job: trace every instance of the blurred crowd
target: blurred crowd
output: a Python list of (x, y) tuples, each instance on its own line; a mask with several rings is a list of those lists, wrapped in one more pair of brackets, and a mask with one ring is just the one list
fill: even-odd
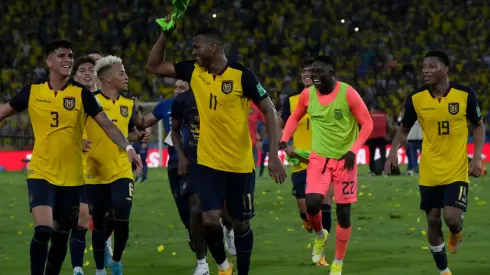
[[(279, 102), (288, 94), (302, 89), (299, 74), (301, 60), (321, 54), (331, 55), (336, 61), (338, 78), (351, 84), (361, 93), (367, 104), (377, 104), (394, 120), (401, 113), (406, 95), (421, 83), (421, 63), (424, 52), (430, 49), (441, 49), (448, 52), (452, 60), (451, 79), (471, 86), (478, 94), (483, 113), (487, 113), (489, 102), (490, 37), (487, 31), (490, 27), (490, 7), (485, 0), (449, 0), (444, 2), (417, 0), (302, 0), (280, 1), (250, 0), (191, 0), (188, 9), (180, 21), (166, 52), (166, 59), (178, 61), (191, 58), (193, 32), (203, 25), (212, 25), (223, 31), (226, 37), (226, 49), (229, 59), (238, 61), (253, 69), (275, 101)], [(157, 101), (172, 96), (173, 79), (159, 78), (146, 72), (145, 65), (152, 46), (159, 34), (155, 19), (172, 12), (169, 0), (153, 0), (89, 1), (85, 0), (59, 1), (40, 0), (35, 2), (8, 0), (1, 3), (0, 47), (1, 57), (0, 102), (6, 102), (23, 86), (45, 75), (46, 71), (43, 55), (43, 45), (55, 38), (68, 38), (75, 42), (75, 55), (79, 56), (93, 49), (122, 57), (130, 78), (130, 92), (145, 101)], [(20, 120), (0, 124), (0, 134), (24, 127), (24, 121)]]

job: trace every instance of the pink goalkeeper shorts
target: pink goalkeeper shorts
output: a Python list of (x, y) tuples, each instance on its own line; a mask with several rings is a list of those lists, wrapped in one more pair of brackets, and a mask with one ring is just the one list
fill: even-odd
[(353, 170), (349, 172), (343, 168), (344, 164), (344, 160), (328, 159), (311, 152), (309, 159), (309, 164), (307, 170), (307, 183), (306, 194), (310, 194), (313, 193), (325, 195), (329, 189), (331, 184), (333, 184), (335, 202), (339, 204), (349, 204), (357, 201), (357, 162), (354, 166)]

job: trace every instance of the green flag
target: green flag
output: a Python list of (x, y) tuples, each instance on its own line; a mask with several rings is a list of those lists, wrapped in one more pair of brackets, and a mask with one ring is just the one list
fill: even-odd
[(167, 23), (166, 18), (162, 18), (156, 19), (156, 21), (160, 26), (163, 31), (167, 31), (173, 28), (178, 20), (181, 18), (185, 11), (189, 2), (189, 0), (172, 0), (173, 12), (171, 15), (171, 19)]

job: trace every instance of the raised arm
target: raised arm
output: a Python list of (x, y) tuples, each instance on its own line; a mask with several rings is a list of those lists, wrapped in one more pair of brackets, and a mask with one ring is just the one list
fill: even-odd
[(164, 60), (164, 53), (166, 46), (167, 42), (167, 38), (169, 35), (169, 33), (164, 33), (162, 32), (157, 41), (154, 45), (151, 52), (147, 62), (147, 68), (148, 72), (156, 74), (160, 76), (164, 76), (174, 78), (176, 78), (176, 73), (173, 62), (168, 62)]
[(350, 151), (357, 155), (360, 148), (364, 145), (366, 141), (369, 137), (373, 129), (373, 122), (370, 114), (364, 102), (358, 93), (351, 86), (347, 91), (347, 98), (350, 109), (356, 119), (360, 125), (361, 129), (357, 138), (353, 145), (351, 146)]
[(301, 94), (296, 107), (294, 111), (289, 117), (285, 125), (281, 140), (281, 143), (286, 143), (290, 140), (297, 128), (299, 124), (299, 122), (303, 117), (306, 114), (309, 100), (309, 92), (308, 90), (304, 90)]

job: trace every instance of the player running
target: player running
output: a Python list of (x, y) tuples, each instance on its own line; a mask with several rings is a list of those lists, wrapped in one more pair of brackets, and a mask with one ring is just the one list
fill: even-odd
[[(475, 92), (471, 88), (449, 81), (448, 73), (450, 68), (450, 61), (446, 53), (439, 51), (431, 51), (425, 54), (422, 71), (426, 85), (409, 95), (405, 103), (405, 110), (401, 128), (397, 132), (393, 140), (392, 147), (385, 165), (385, 172), (389, 174), (392, 168), (398, 165), (397, 149), (406, 141), (409, 131), (418, 119), (423, 131), (423, 153), (420, 160), (420, 173), (419, 186), (421, 198), (420, 208), (426, 212), (428, 227), (428, 240), (433, 257), (440, 274), (451, 275), (448, 265), (442, 229), (441, 212), (449, 229), (448, 250), (453, 254), (458, 251), (462, 241), (463, 215), (467, 208), (469, 175), (479, 177), (481, 172), (481, 157), (485, 136), (485, 130), (480, 110)], [(475, 148), (474, 156), (468, 167), (467, 145), (468, 137), (468, 120), (472, 123)]]
[[(88, 192), (89, 202), (93, 223), (92, 243), (96, 267), (96, 274), (106, 274), (104, 263), (104, 258), (106, 243), (106, 228), (109, 211), (113, 210), (115, 219), (114, 226), (115, 244), (110, 267), (113, 275), (122, 275), (121, 257), (129, 237), (129, 221), (132, 204), (134, 188), (134, 182), (131, 164), (125, 160), (124, 152), (111, 143), (93, 119), (88, 118), (85, 125), (88, 137), (92, 142), (92, 147), (87, 154), (85, 177)], [(134, 129), (134, 118), (136, 114), (133, 100), (122, 96), (119, 92), (128, 88), (128, 79), (121, 59), (114, 56), (107, 56), (97, 61), (95, 68), (98, 77), (102, 82), (102, 90), (95, 95), (116, 126), (127, 136), (129, 131)]]
[[(199, 176), (198, 189), (207, 244), (211, 253), (219, 266), (219, 275), (234, 274), (234, 267), (228, 262), (223, 245), (223, 232), (220, 225), (220, 217), (225, 201), (230, 215), (234, 220), (235, 242), (237, 257), (238, 274), (243, 275), (249, 274), (250, 263), (253, 245), (253, 235), (249, 222), (254, 215), (253, 201), (254, 197), (255, 176), (250, 134), (248, 128), (248, 116), (251, 99), (266, 116), (268, 135), (272, 141), (279, 141), (279, 127), (274, 106), (252, 71), (240, 64), (228, 61), (224, 54), (224, 36), (215, 28), (201, 28), (194, 37), (193, 48), (194, 60), (175, 63), (162, 61), (162, 57), (169, 33), (162, 33), (152, 50), (147, 65), (149, 71), (158, 75), (182, 79), (189, 82), (195, 98), (200, 118), (200, 131), (197, 158)], [(269, 173), (281, 184), (285, 178), (285, 171), (278, 156), (278, 142), (271, 142), (270, 148)]]
[[(78, 220), (78, 226), (72, 229), (70, 236), (70, 251), (71, 259), (74, 275), (84, 275), (82, 267), (84, 260), (84, 253), (86, 246), (86, 240), (85, 236), (89, 226), (91, 218), (89, 214), (88, 197), (86, 185), (84, 185), (81, 192), (80, 203), (80, 208)], [(89, 56), (82, 56), (75, 61), (73, 70), (74, 72), (73, 79), (87, 88), (94, 94), (97, 90), (96, 82), (97, 78), (94, 68), (96, 60)], [(85, 128), (83, 134), (84, 134), (83, 141), (84, 145), (82, 148), (86, 147), (87, 140)], [(85, 159), (84, 157), (83, 166), (85, 170)]]
[[(303, 118), (299, 122), (298, 127), (293, 136), (293, 142), (292, 146), (287, 146), (284, 150), (287, 155), (291, 158), (295, 158), (300, 161), (297, 165), (293, 165), (291, 169), (292, 171), (291, 179), (293, 184), (292, 195), (296, 197), (297, 204), (304, 227), (307, 232), (311, 233), (313, 229), (311, 224), (308, 220), (306, 212), (306, 206), (305, 197), (307, 174), (308, 159), (299, 157), (294, 151), (295, 148), (311, 151), (312, 142), (311, 125), (311, 119), (309, 114), (305, 114)], [(321, 208), (322, 214), (322, 222), (323, 228), (330, 232), (331, 226), (331, 203), (333, 195), (333, 188), (329, 188), (328, 193), (322, 202)], [(291, 112), (296, 109), (301, 93), (293, 93), (284, 99), (281, 116), (282, 120), (282, 125), (284, 128), (285, 122), (289, 119)], [(302, 68), (301, 79), (306, 89), (313, 85), (311, 77), (311, 72), (313, 60), (309, 60), (303, 63)], [(328, 266), (328, 264), (324, 257), (316, 265), (323, 266)]]
[[(130, 162), (135, 163), (141, 170), (142, 164), (136, 153), (122, 133), (106, 115), (91, 92), (70, 79), (73, 62), (72, 43), (65, 40), (57, 40), (48, 44), (45, 49), (46, 61), (49, 71), (49, 78), (46, 82), (33, 84), (24, 87), (9, 103), (0, 105), (0, 121), (21, 111), (28, 109), (34, 133), (35, 141), (33, 152), (28, 171), (27, 183), (28, 187), (30, 209), (34, 219), (34, 235), (31, 242), (30, 252), (31, 264), (31, 275), (59, 274), (61, 267), (66, 255), (70, 230), (77, 225), (81, 190), (84, 183), (82, 159), (82, 140), (83, 124), (87, 115), (94, 119), (108, 137), (122, 149), (126, 151)], [(51, 244), (48, 257), (48, 243), (51, 239)]]
[[(351, 232), (351, 204), (357, 201), (357, 173), (356, 154), (369, 136), (373, 127), (372, 121), (366, 106), (357, 92), (347, 84), (336, 80), (334, 64), (330, 58), (325, 56), (321, 56), (316, 58), (312, 65), (312, 77), (314, 85), (304, 90), (301, 94), (295, 110), (287, 121), (281, 141), (281, 148), (286, 148), (288, 142), (298, 126), (300, 121), (307, 112), (311, 116), (312, 136), (312, 151), (309, 158), (307, 173), (306, 202), (307, 215), (317, 236), (313, 249), (312, 262), (317, 263), (321, 261), (328, 236), (328, 231), (323, 228), (321, 206), (323, 200), (332, 183), (333, 184), (338, 224), (336, 228), (336, 247), (335, 258), (331, 266), (331, 275), (341, 275), (343, 262)], [(362, 127), (360, 132), (358, 124)]]

